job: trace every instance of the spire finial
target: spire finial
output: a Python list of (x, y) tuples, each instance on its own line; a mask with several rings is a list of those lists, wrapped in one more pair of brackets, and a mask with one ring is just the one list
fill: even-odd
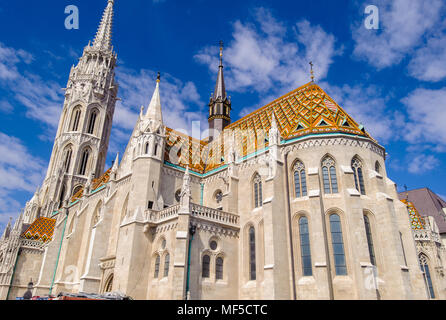
[(159, 71), (158, 70), (157, 77), (157, 82), (159, 83), (161, 79), (161, 75)]
[(406, 200), (407, 202), (409, 198), (408, 189), (407, 185), (405, 183), (404, 187), (406, 194)]
[(313, 66), (314, 66), (312, 61), (309, 63), (311, 67), (311, 80), (313, 83), (315, 78), (314, 75)]
[(108, 3), (99, 26), (96, 36), (92, 45), (97, 48), (106, 50), (110, 50), (111, 46), (111, 38), (113, 18), (114, 12), (113, 13), (114, 0), (108, 0)]
[(220, 67), (224, 66), (223, 65), (223, 52), (224, 44), (222, 40), (219, 42), (220, 48)]

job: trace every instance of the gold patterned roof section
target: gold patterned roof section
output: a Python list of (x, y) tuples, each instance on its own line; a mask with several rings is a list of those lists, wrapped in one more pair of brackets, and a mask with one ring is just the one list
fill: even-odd
[[(93, 191), (101, 187), (107, 183), (109, 182), (110, 178), (111, 168), (110, 167), (100, 178), (92, 180), (92, 185), (91, 190)], [(81, 198), (83, 198), (82, 197), (84, 193), (84, 187), (82, 187), (71, 199), (71, 203), (72, 203)]]
[(403, 202), (407, 207), (410, 220), (411, 226), (413, 230), (424, 230), (426, 225), (426, 223), (425, 219), (421, 216), (412, 202), (408, 201), (404, 199), (400, 201)]
[(26, 239), (39, 241), (46, 242), (51, 240), (54, 232), (54, 228), (56, 223), (56, 219), (46, 218), (42, 217), (35, 220), (27, 230), (25, 230), (21, 236)]
[(166, 128), (166, 136), (165, 161), (184, 168), (188, 166), (192, 170), (200, 173), (204, 172), (206, 159), (205, 148), (206, 142), (194, 138), (169, 128)]
[[(240, 157), (245, 157), (268, 147), (268, 138), (271, 127), (272, 114), (274, 113), (281, 136), (285, 140), (302, 137), (306, 135), (330, 133), (347, 133), (374, 139), (357, 123), (323, 90), (316, 84), (311, 82), (285, 95), (228, 126), (218, 138), (210, 143), (192, 138), (171, 129), (167, 128), (168, 141), (166, 151), (166, 161), (182, 167), (188, 166), (194, 171), (200, 173), (206, 173), (227, 164), (228, 143), (235, 137), (234, 148)], [(189, 149), (187, 159), (180, 158), (174, 161), (171, 150), (175, 146), (181, 149)], [(191, 160), (200, 153), (201, 157), (199, 162)]]

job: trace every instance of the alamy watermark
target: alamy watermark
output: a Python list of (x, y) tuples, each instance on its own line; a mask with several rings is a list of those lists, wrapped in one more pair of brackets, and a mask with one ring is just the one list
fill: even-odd
[(69, 14), (68, 15), (65, 20), (65, 28), (68, 30), (77, 29), (75, 30), (79, 29), (79, 10), (77, 6), (73, 5), (69, 5), (65, 7), (65, 14)]
[(365, 18), (364, 24), (366, 29), (371, 30), (375, 30), (379, 29), (379, 22), (380, 24), (379, 17), (379, 9), (377, 6), (373, 5), (368, 5), (365, 9), (365, 14), (369, 15)]

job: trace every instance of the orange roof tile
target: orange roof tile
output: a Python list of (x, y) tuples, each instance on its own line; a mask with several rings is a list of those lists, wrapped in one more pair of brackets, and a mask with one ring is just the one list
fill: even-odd
[(279, 130), (283, 139), (287, 140), (313, 134), (336, 133), (346, 133), (374, 139), (364, 130), (323, 90), (316, 84), (311, 82), (281, 97), (226, 127), (222, 134), (215, 140), (210, 143), (204, 140), (200, 141), (183, 134), (167, 128), (166, 133), (168, 140), (165, 152), (165, 161), (183, 167), (189, 166), (191, 170), (200, 173), (205, 173), (222, 166), (226, 163), (225, 152), (225, 142), (230, 141), (234, 133), (235, 139), (235, 149), (239, 156), (243, 157), (263, 149), (268, 146), (268, 136), (271, 125), (272, 114), (275, 114)]
[(39, 240), (43, 242), (51, 241), (53, 235), (56, 222), (56, 219), (46, 218), (42, 217), (37, 219), (23, 232), (22, 237), (27, 239), (34, 240)]

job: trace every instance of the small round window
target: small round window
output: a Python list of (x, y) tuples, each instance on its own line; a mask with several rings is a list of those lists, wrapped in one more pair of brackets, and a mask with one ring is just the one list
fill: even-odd
[(216, 250), (218, 246), (217, 242), (214, 240), (210, 242), (210, 246), (211, 250)]

